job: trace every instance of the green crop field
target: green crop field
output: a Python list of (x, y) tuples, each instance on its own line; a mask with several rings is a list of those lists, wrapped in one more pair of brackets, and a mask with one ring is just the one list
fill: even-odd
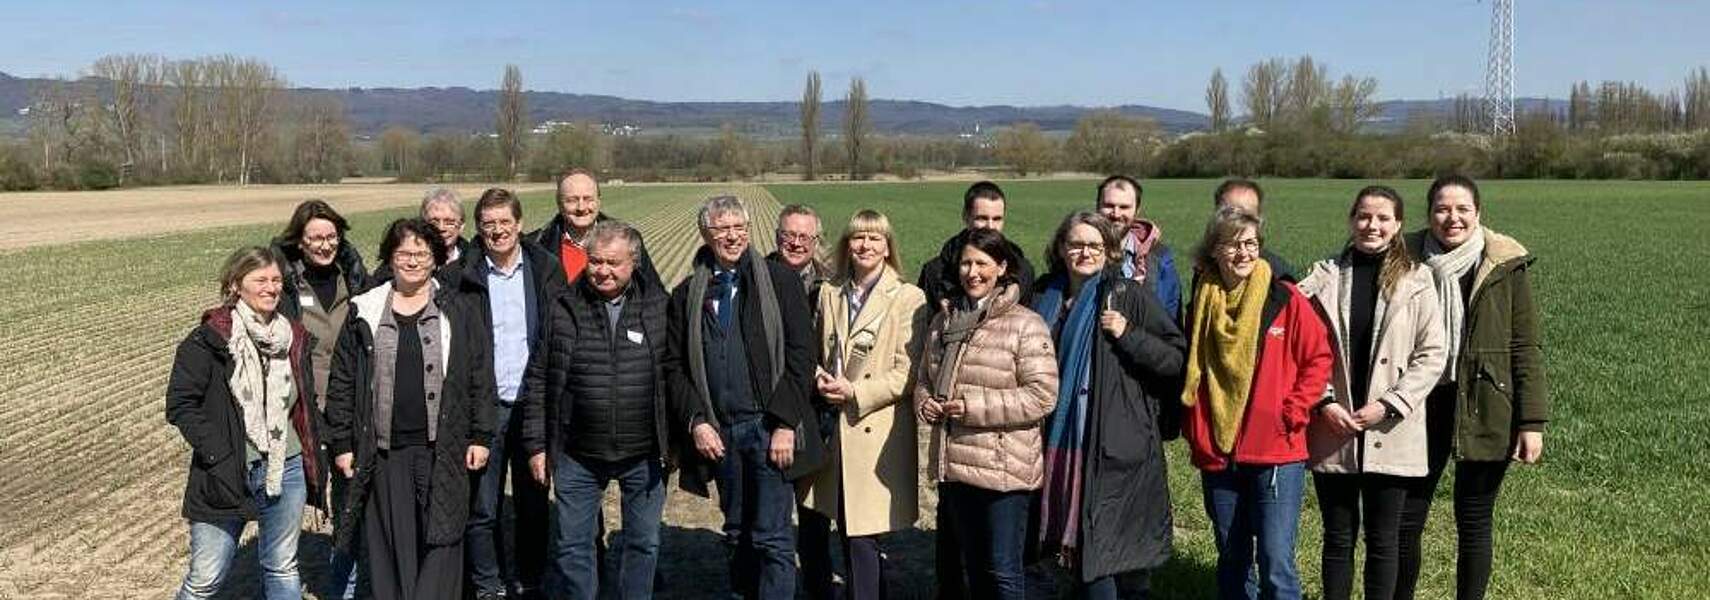
[[(1545, 352), (1555, 409), (1541, 466), (1512, 468), (1499, 501), (1493, 598), (1693, 598), (1710, 588), (1710, 573), (1701, 567), (1710, 556), (1710, 472), (1704, 457), (1710, 430), (1710, 275), (1701, 266), (1710, 262), (1710, 186), (1701, 183), (1492, 181), (1482, 186), (1484, 224), (1514, 236), (1539, 257), (1533, 272), (1545, 327)], [(937, 252), (941, 241), (958, 230), (962, 183), (768, 186), (780, 202), (812, 204), (824, 214), (828, 240), (834, 240), (853, 211), (869, 207), (888, 213), (902, 241), (905, 265), (911, 272)], [(1362, 181), (1266, 180), (1267, 244), (1301, 268), (1338, 250), (1345, 238), (1347, 209)], [(1213, 584), (1215, 553), (1197, 478), (1180, 441), (1170, 445), (1177, 556), (1156, 582), (1160, 598), (1201, 598)], [(1044, 244), (1065, 212), (1092, 205), (1094, 181), (1005, 182), (1009, 203), (1006, 229), (1040, 269)], [(1178, 258), (1190, 253), (1211, 210), (1210, 195), (1217, 181), (1164, 180), (1146, 182), (1142, 211), (1160, 223)], [(1421, 598), (1452, 598), (1454, 549), (1450, 481), (1446, 475), (1429, 525)], [(1310, 594), (1318, 590), (1319, 519), (1310, 492), (1301, 525), (1298, 560)], [(1423, 225), (1425, 181), (1387, 181), (1407, 199), (1406, 231)], [(1177, 258), (1185, 278), (1189, 261)]]
[[(1519, 238), (1539, 259), (1535, 270), (1555, 409), (1542, 466), (1512, 469), (1498, 510), (1495, 598), (1693, 598), (1709, 587), (1710, 471), (1703, 457), (1710, 423), (1710, 276), (1700, 267), (1710, 261), (1710, 185), (1700, 183), (1523, 181), (1486, 183), (1484, 223)], [(163, 417), (163, 391), (173, 348), (215, 296), (212, 281), (220, 260), (235, 247), (271, 238), (288, 215), (276, 224), (217, 228), (146, 238), (58, 245), (0, 252), (0, 541), (0, 598), (164, 597), (182, 575), (188, 542), (179, 513), (187, 448)], [(768, 246), (771, 219), (779, 203), (808, 203), (824, 213), (829, 244), (854, 210), (869, 206), (889, 214), (900, 234), (908, 275), (957, 229), (962, 182), (833, 185), (613, 186), (603, 191), (609, 213), (638, 223), (668, 279), (680, 275), (697, 240), (692, 223), (696, 200), (727, 188), (750, 200), (756, 214), (756, 242)], [(1338, 249), (1356, 181), (1266, 180), (1269, 245), (1301, 267)], [(668, 577), (661, 597), (703, 597), (723, 581), (722, 551), (715, 540), (716, 505), (675, 492), (669, 497), (662, 562)], [(1159, 598), (1209, 598), (1214, 554), (1195, 475), (1178, 441), (1169, 446), (1177, 530), (1175, 559), (1155, 581)], [(1091, 205), (1092, 181), (1004, 182), (1011, 199), (1008, 229), (1038, 265), (1046, 238), (1066, 211)], [(1208, 213), (1213, 181), (1148, 181), (1143, 206), (1181, 256), (1189, 252)], [(1422, 598), (1452, 596), (1454, 538), (1446, 480), (1430, 524)], [(910, 598), (930, 586), (930, 535), (899, 534), (896, 552)], [(1309, 493), (1298, 556), (1310, 596), (1317, 591), (1318, 518)], [(410, 209), (352, 214), (353, 240), (372, 266), (380, 228)], [(327, 540), (324, 527), (304, 536), (302, 567), (307, 582), (319, 577)], [(1409, 230), (1422, 223), (1424, 181), (1391, 182), (1408, 198)], [(536, 226), (553, 211), (549, 193), (525, 195), (528, 226)], [(234, 576), (234, 583), (255, 579), (252, 558)]]

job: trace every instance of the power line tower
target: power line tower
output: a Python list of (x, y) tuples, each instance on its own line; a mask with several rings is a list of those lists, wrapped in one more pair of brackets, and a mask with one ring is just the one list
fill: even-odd
[(1513, 134), (1515, 127), (1515, 111), (1513, 45), (1514, 32), (1513, 11), (1513, 0), (1492, 0), (1492, 15), (1484, 93), (1486, 112), (1494, 135), (1503, 136)]

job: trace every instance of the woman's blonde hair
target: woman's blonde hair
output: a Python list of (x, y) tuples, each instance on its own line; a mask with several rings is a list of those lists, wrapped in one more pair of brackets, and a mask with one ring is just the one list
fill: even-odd
[(219, 292), (222, 306), (232, 306), (238, 299), (237, 291), (244, 277), (256, 270), (272, 265), (283, 264), (283, 259), (274, 248), (261, 246), (245, 246), (234, 251), (224, 262), (219, 275)]
[(854, 235), (866, 233), (878, 233), (884, 237), (889, 252), (885, 261), (892, 269), (900, 272), (900, 253), (891, 224), (885, 215), (871, 209), (862, 209), (852, 215), (843, 233), (836, 244), (832, 258), (834, 278), (844, 280), (853, 278), (853, 265), (849, 255), (850, 242)]
[(1219, 272), (1217, 257), (1221, 246), (1233, 240), (1248, 228), (1253, 229), (1260, 244), (1261, 252), (1264, 246), (1263, 223), (1262, 219), (1232, 206), (1226, 206), (1218, 209), (1207, 223), (1201, 239), (1194, 253), (1194, 265), (1198, 272), (1216, 276)]

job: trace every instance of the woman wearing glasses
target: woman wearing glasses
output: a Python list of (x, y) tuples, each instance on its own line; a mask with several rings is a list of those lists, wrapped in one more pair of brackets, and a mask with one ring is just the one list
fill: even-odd
[(1060, 381), (1054, 410), (1045, 422), (1044, 479), (1037, 518), (1040, 553), (1070, 572), (1082, 599), (1117, 599), (1116, 575), (1160, 567), (1170, 555), (1172, 524), (1162, 441), (1174, 437), (1186, 342), (1167, 310), (1147, 287), (1121, 275), (1121, 242), (1111, 222), (1096, 213), (1081, 211), (1069, 215), (1058, 228), (1046, 254), (1051, 269), (1035, 292), (1034, 309), (1053, 330)]
[[(463, 578), (462, 540), (469, 511), (470, 472), (484, 467), (493, 428), (495, 393), (488, 331), (477, 315), (484, 296), (440, 288), (433, 276), (448, 252), (429, 223), (406, 218), (390, 224), (381, 244), (381, 252), (395, 277), (352, 299), (352, 312), (339, 340), (328, 388), (328, 445), (340, 477), (351, 479), (349, 499), (337, 509), (346, 523), (360, 518), (373, 596), (378, 599), (461, 598)], [(347, 552), (352, 548), (352, 527), (336, 531), (337, 547)]]
[[(1193, 292), (1185, 323), (1189, 346), (1182, 400), (1185, 410), (1183, 429), (1194, 465), (1201, 470), (1204, 498), (1219, 553), (1216, 577), (1220, 598), (1298, 599), (1301, 591), (1294, 556), (1307, 455), (1305, 434), (1311, 410), (1323, 393), (1333, 361), (1325, 326), (1310, 302), (1260, 258), (1263, 243), (1259, 218), (1227, 207), (1219, 210), (1208, 224), (1196, 252)], [(1251, 576), (1256, 562), (1257, 578)]]
[[(369, 278), (360, 253), (347, 240), (348, 223), (324, 200), (314, 199), (299, 204), (285, 229), (272, 244), (284, 261), (280, 265), (283, 283), (279, 295), (278, 312), (303, 325), (314, 341), (310, 348), (316, 414), (324, 414), (327, 384), (334, 348), (348, 316), (350, 298), (367, 290)], [(355, 560), (345, 553), (335, 552), (331, 554), (330, 574), (324, 596), (345, 599), (354, 598), (356, 593)], [(336, 477), (332, 482), (332, 505), (342, 505), (347, 491), (346, 480)], [(347, 527), (335, 514), (334, 529)]]

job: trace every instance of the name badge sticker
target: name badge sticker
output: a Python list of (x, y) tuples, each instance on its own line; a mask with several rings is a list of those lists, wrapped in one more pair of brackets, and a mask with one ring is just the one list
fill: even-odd
[(634, 330), (627, 330), (626, 334), (628, 339), (631, 343), (640, 344), (644, 343), (644, 337), (642, 333)]

